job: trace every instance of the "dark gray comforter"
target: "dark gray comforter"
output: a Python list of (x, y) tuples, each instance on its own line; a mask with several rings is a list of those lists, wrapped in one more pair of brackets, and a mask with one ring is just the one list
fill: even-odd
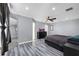
[(69, 37), (70, 36), (58, 35), (50, 35), (46, 37), (45, 40), (46, 40), (59, 45), (62, 46), (66, 43)]

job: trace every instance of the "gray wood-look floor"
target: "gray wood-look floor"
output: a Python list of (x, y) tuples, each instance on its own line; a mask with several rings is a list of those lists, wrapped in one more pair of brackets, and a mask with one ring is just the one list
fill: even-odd
[(60, 51), (54, 48), (49, 46), (45, 43), (44, 42), (43, 38), (42, 40), (38, 40), (35, 42), (35, 46), (34, 47), (30, 41), (30, 43), (26, 43), (19, 45), (16, 47), (10, 50), (5, 53), (5, 56), (63, 56), (63, 52)]

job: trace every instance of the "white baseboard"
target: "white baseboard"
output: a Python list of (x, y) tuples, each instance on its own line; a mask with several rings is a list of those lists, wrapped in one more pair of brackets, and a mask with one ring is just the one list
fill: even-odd
[(20, 45), (26, 43), (33, 42), (31, 41), (27, 41), (25, 42), (17, 43)]

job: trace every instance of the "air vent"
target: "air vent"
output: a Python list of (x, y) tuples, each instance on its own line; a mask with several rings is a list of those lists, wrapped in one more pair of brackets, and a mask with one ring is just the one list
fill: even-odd
[(66, 11), (70, 11), (73, 10), (73, 7), (69, 7), (71, 8), (67, 8)]

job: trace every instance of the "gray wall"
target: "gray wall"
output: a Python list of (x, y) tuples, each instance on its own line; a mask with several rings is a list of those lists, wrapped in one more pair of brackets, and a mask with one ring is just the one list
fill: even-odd
[(17, 42), (20, 43), (31, 41), (32, 41), (32, 24), (34, 21), (32, 18), (24, 16), (11, 13), (10, 16), (15, 19), (17, 19), (17, 23), (16, 21), (17, 25), (17, 38), (18, 36)]
[(37, 40), (37, 33), (39, 30), (39, 28), (45, 28), (45, 24), (41, 22), (35, 22), (35, 37)]
[(17, 24), (18, 20), (19, 19), (11, 18), (10, 16), (10, 27), (11, 35), (12, 41), (14, 39), (18, 39), (16, 38), (17, 36), (17, 28), (18, 22)]
[(66, 21), (60, 22), (54, 24), (54, 31), (51, 31), (50, 34), (60, 34), (73, 36), (74, 35), (79, 35), (79, 19), (75, 19), (75, 20)]
[(44, 28), (46, 31), (45, 24), (49, 26), (48, 27), (47, 35), (51, 34), (50, 33), (51, 28), (50, 30), (50, 24), (45, 23), (41, 22), (37, 22), (39, 21), (35, 22), (35, 37), (37, 40), (37, 33), (39, 30), (39, 28)]
[(33, 22), (32, 18), (24, 17), (19, 17), (18, 20), (18, 41), (19, 43), (23, 42), (32, 41), (32, 22)]

